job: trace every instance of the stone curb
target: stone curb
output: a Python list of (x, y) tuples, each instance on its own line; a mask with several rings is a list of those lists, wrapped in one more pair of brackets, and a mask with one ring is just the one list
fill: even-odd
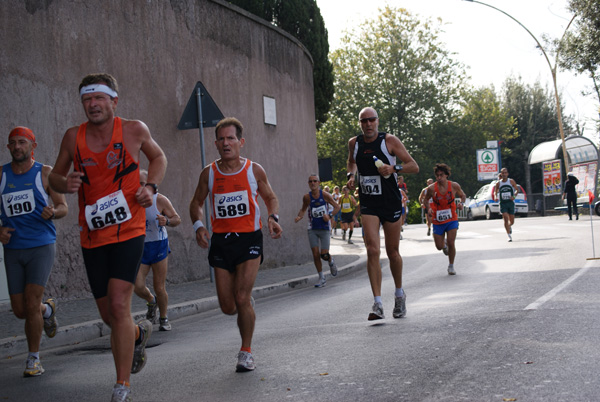
[[(110, 334), (110, 328), (99, 319), (59, 328), (54, 338), (42, 337), (41, 349), (44, 350), (71, 345), (99, 338)], [(319, 276), (316, 274), (291, 279), (268, 285), (253, 288), (253, 298), (258, 299), (268, 297), (311, 286), (315, 283)], [(169, 306), (169, 320), (174, 320), (192, 315), (220, 308), (216, 295), (205, 298), (189, 301)], [(9, 358), (27, 351), (27, 343), (25, 335), (21, 335), (8, 338), (0, 339), (0, 358)], [(347, 275), (366, 267), (367, 257), (364, 251), (356, 261), (338, 268), (338, 277)], [(134, 319), (137, 321), (145, 317), (146, 311), (133, 312)], [(330, 273), (326, 272), (326, 278), (331, 277)]]

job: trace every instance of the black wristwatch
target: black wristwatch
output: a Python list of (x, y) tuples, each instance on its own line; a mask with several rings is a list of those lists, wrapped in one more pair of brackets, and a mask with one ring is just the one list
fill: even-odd
[(276, 214), (272, 214), (268, 216), (274, 219), (273, 220), (277, 223), (279, 222), (279, 216)]
[(349, 180), (351, 176), (354, 177), (355, 175), (354, 173), (350, 172), (348, 172), (347, 175), (347, 180)]
[(153, 188), (154, 192), (155, 195), (158, 191), (158, 185), (153, 183), (146, 183), (145, 186), (149, 186)]
[(397, 165), (394, 165), (394, 169), (397, 173), (398, 172), (402, 170), (403, 170), (403, 165), (399, 164), (395, 164)]

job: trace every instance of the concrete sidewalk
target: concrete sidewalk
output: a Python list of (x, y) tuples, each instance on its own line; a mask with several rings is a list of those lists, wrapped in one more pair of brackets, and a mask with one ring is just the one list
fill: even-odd
[[(53, 348), (87, 341), (109, 334), (111, 330), (101, 321), (93, 298), (58, 302), (57, 317), (59, 328), (56, 335), (53, 339), (42, 336), (41, 351)], [(166, 286), (169, 296), (169, 319), (172, 323), (173, 329), (177, 330), (177, 323), (173, 321), (183, 317), (219, 308), (213, 282), (208, 279), (200, 281)], [(309, 263), (263, 270), (259, 271), (253, 292), (253, 298), (258, 299), (305, 287), (314, 286), (318, 277), (312, 259)], [(5, 358), (28, 352), (24, 332), (24, 320), (17, 319), (10, 309), (10, 303), (0, 303), (0, 358)], [(330, 252), (334, 256), (338, 271), (338, 277), (366, 268), (366, 252), (359, 230), (355, 230), (354, 245), (348, 245), (339, 235), (332, 238)], [(146, 309), (145, 301), (133, 294), (132, 310), (136, 320), (145, 317)], [(331, 279), (328, 266), (324, 261), (323, 268), (328, 280)], [(310, 258), (310, 250), (306, 249), (307, 257)]]

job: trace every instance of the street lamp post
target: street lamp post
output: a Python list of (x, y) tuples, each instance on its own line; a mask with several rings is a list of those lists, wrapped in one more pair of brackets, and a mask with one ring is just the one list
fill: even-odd
[(477, 3), (491, 8), (502, 13), (517, 23), (528, 32), (535, 41), (538, 47), (542, 52), (546, 60), (551, 71), (554, 88), (557, 110), (557, 115), (559, 124), (559, 128), (562, 144), (562, 149), (565, 166), (565, 171), (569, 171), (569, 164), (565, 141), (560, 100), (557, 85), (556, 72), (557, 74), (558, 59), (563, 38), (571, 24), (576, 17), (576, 15), (573, 16), (566, 28), (557, 47), (554, 66), (553, 67), (548, 56), (542, 45), (532, 32), (519, 21), (508, 13), (491, 5), (475, 0), (463, 0), (470, 2)]

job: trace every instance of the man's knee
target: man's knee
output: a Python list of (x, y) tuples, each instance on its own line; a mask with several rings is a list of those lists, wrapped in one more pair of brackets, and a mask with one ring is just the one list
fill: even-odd
[(329, 253), (323, 253), (319, 256), (325, 261), (329, 261), (330, 259), (331, 258)]

